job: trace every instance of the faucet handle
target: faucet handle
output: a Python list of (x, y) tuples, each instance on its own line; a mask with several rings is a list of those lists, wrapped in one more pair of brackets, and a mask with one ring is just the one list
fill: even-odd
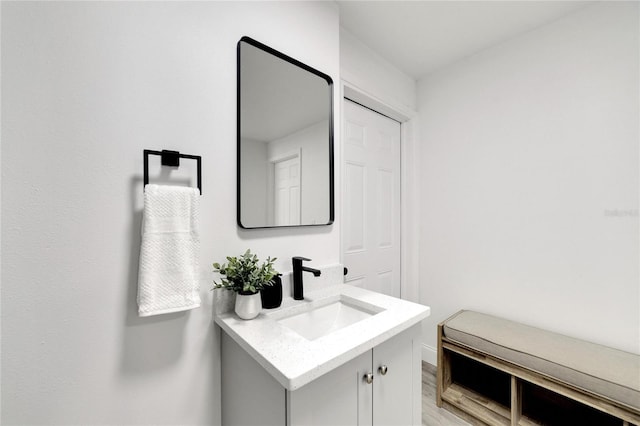
[(309, 261), (313, 260), (305, 257), (298, 256), (294, 256), (293, 258), (292, 256), (292, 260), (297, 260), (301, 262), (304, 261)]

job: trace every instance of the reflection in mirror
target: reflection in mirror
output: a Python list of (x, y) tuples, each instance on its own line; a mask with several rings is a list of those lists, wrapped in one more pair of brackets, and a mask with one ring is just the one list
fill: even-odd
[(244, 228), (255, 228), (310, 225), (327, 225), (333, 223), (334, 213), (333, 188), (333, 117), (332, 80), (329, 76), (247, 37), (243, 37), (238, 44), (238, 225)]

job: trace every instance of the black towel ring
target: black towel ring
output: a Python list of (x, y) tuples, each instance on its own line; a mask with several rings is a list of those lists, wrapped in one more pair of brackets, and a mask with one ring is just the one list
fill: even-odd
[(148, 150), (144, 150), (144, 184), (143, 189), (149, 182), (149, 174), (148, 161), (149, 155), (161, 155), (161, 166), (179, 167), (180, 163), (180, 158), (191, 159), (195, 159), (197, 162), (197, 187), (202, 195), (201, 170), (201, 156), (182, 154), (177, 151), (164, 150), (160, 151)]

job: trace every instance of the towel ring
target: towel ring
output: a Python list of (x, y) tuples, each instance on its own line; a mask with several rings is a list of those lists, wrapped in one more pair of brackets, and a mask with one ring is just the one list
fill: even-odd
[(197, 187), (202, 195), (201, 170), (201, 156), (182, 154), (177, 151), (164, 150), (160, 151), (148, 150), (144, 150), (144, 182), (143, 189), (149, 182), (149, 174), (148, 161), (149, 155), (161, 155), (161, 166), (179, 167), (180, 163), (180, 158), (191, 159), (195, 159), (197, 162)]

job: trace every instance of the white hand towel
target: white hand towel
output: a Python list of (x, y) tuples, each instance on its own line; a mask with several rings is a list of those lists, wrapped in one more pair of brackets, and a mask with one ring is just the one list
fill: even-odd
[(199, 190), (195, 188), (147, 184), (145, 188), (138, 284), (138, 299), (139, 313), (141, 317), (187, 310), (200, 307), (198, 274), (199, 270), (199, 247), (198, 216)]

